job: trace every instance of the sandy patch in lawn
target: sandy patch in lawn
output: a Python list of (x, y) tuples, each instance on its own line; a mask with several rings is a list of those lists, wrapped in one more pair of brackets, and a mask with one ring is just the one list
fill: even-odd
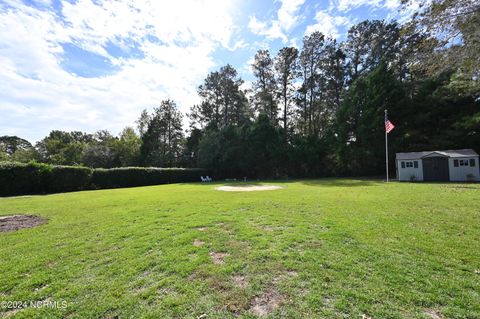
[(203, 246), (205, 242), (201, 240), (197, 239), (195, 239), (193, 243), (193, 246), (198, 247), (199, 247)]
[(245, 276), (234, 276), (233, 279), (234, 285), (240, 288), (245, 288), (248, 284)]
[(263, 185), (265, 186), (259, 185), (241, 185), (237, 186), (221, 186), (216, 188), (216, 190), (222, 191), (235, 192), (246, 192), (257, 191), (261, 191), (274, 190), (281, 189), (284, 187), (273, 185)]
[(46, 222), (43, 218), (33, 215), (12, 215), (8, 216), (0, 216), (0, 232), (4, 232), (13, 231), (20, 229), (26, 228), (30, 228), (41, 225)]
[(275, 288), (270, 288), (262, 294), (256, 297), (251, 304), (250, 311), (257, 316), (261, 317), (268, 316), (272, 312), (278, 308), (284, 300), (284, 298)]
[(224, 258), (230, 255), (227, 253), (216, 252), (212, 252), (209, 254), (214, 264), (215, 264), (219, 265), (224, 263)]
[(442, 319), (443, 317), (440, 313), (433, 309), (427, 309), (425, 312), (425, 313), (429, 318), (436, 319)]

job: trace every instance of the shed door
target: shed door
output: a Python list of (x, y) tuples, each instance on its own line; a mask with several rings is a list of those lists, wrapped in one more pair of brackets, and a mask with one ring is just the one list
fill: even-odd
[(423, 173), (424, 181), (449, 181), (449, 172), (448, 157), (429, 157), (422, 160), (423, 166)]

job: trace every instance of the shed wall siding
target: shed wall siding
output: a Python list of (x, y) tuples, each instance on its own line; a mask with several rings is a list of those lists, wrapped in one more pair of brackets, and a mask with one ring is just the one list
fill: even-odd
[(462, 166), (454, 167), (454, 160), (457, 159), (461, 159), (459, 158), (449, 158), (449, 164), (450, 180), (453, 181), (468, 181), (467, 176), (468, 174), (472, 174), (474, 176), (475, 180), (476, 181), (480, 181), (479, 159), (478, 155), (477, 157), (470, 157), (460, 158), (469, 160), (473, 158), (474, 158), (475, 162), (475, 166), (474, 167), (468, 166)]
[(418, 168), (410, 167), (408, 167), (402, 168), (401, 163), (403, 161), (415, 161), (413, 160), (397, 160), (398, 178), (399, 181), (411, 181), (411, 175), (415, 176), (417, 182), (418, 181), (423, 181), (423, 169), (422, 160), (416, 160), (418, 163)]

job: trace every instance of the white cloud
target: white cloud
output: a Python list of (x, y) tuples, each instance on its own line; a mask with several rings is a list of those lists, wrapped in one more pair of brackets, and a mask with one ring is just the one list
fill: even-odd
[(384, 7), (390, 10), (395, 10), (399, 8), (400, 6), (400, 0), (386, 0), (384, 4)]
[(347, 17), (341, 16), (333, 16), (325, 11), (318, 11), (315, 16), (316, 23), (308, 26), (305, 33), (310, 34), (315, 31), (319, 31), (326, 35), (334, 38), (338, 38), (340, 34), (339, 31), (339, 27), (352, 25), (352, 23)]
[[(403, 23), (410, 19), (416, 13), (422, 11), (420, 3), (422, 1), (416, 0), (409, 1), (407, 5), (403, 6), (401, 5), (400, 0), (386, 0), (385, 7), (393, 12), (388, 15), (387, 19), (395, 19), (402, 23)], [(427, 8), (432, 0), (429, 0), (423, 5)]]
[[(132, 125), (143, 108), (157, 106), (162, 98), (173, 98), (185, 113), (197, 100), (196, 87), (215, 64), (212, 55), (217, 47), (236, 49), (246, 45), (240, 40), (233, 41), (232, 1), (217, 0), (189, 1), (100, 1), (80, 0), (74, 3), (63, 2), (63, 21), (52, 11), (40, 10), (15, 2), (9, 3), (9, 7), (0, 5), (0, 29), (9, 31), (0, 33), (0, 117), (0, 134), (14, 134), (36, 141), (53, 129), (92, 131), (105, 128), (117, 133), (126, 125)], [(119, 68), (115, 73), (91, 78), (77, 76), (66, 71), (62, 66), (63, 43), (71, 43), (86, 50), (103, 56)], [(107, 43), (111, 43), (124, 48), (128, 41), (135, 41), (143, 54), (143, 58), (123, 57), (113, 57), (106, 50)]]
[(269, 39), (281, 39), (284, 43), (288, 43), (288, 34), (297, 24), (300, 18), (299, 11), (305, 0), (281, 0), (281, 6), (278, 11), (276, 19), (269, 21), (259, 21), (255, 16), (251, 16), (248, 25), (249, 29), (255, 34), (267, 37)]
[(330, 0), (330, 10), (335, 9), (338, 11), (342, 12), (346, 12), (354, 9), (364, 5), (372, 7), (377, 7), (381, 5), (382, 1), (383, 0)]
[(281, 28), (286, 31), (290, 31), (295, 25), (299, 19), (299, 17), (297, 14), (300, 8), (306, 0), (282, 0), (282, 4), (278, 12), (278, 20)]
[(258, 21), (255, 16), (251, 16), (249, 22), (248, 27), (255, 34), (267, 37), (269, 39), (281, 39), (284, 43), (288, 41), (287, 37), (281, 28), (278, 20), (271, 21), (270, 25), (266, 22)]

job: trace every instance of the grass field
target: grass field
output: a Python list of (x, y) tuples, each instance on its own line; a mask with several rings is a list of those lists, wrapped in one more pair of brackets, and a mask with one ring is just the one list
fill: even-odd
[(181, 184), (0, 199), (0, 215), (35, 214), (48, 218), (48, 223), (35, 228), (0, 233), (0, 301), (66, 301), (67, 307), (26, 308), (19, 311), (0, 307), (0, 317), (40, 318), (222, 318), (267, 316), (295, 318), (480, 318), (480, 184), (436, 184), (386, 183), (374, 181), (341, 179), (274, 183), (285, 187), (281, 190), (257, 192), (221, 192), (214, 189), (217, 184)]

